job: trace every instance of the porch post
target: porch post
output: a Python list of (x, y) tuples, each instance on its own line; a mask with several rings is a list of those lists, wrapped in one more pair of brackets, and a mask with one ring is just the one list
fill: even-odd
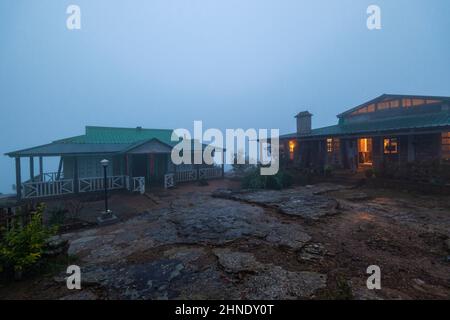
[[(224, 173), (225, 157), (225, 153), (222, 149), (222, 178), (224, 178)], [(262, 157), (261, 158), (262, 160)]]
[(41, 181), (44, 181), (43, 172), (44, 171), (43, 168), (43, 158), (41, 155), (39, 158), (39, 172)]
[(20, 201), (21, 199), (22, 194), (21, 177), (21, 168), (20, 157), (16, 157), (15, 160), (16, 178), (16, 185), (17, 201)]
[(133, 178), (132, 161), (132, 157), (128, 155), (127, 156), (127, 173), (131, 180), (132, 176)]
[(61, 155), (59, 162), (57, 175), (56, 179), (59, 180), (61, 178), (61, 174), (63, 166), (63, 158)]
[(74, 168), (73, 178), (74, 182), (74, 193), (79, 193), (79, 180), (78, 163), (78, 157), (74, 157), (74, 164), (73, 162)]
[(34, 159), (31, 155), (29, 158), (29, 167), (30, 177), (30, 181), (32, 181), (33, 183), (35, 175), (34, 174)]

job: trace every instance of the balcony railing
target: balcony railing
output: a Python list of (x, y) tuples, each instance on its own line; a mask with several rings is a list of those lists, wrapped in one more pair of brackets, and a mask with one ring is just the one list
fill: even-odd
[[(24, 199), (30, 199), (50, 197), (60, 196), (75, 193), (75, 183), (78, 183), (78, 191), (81, 193), (104, 191), (104, 177), (97, 177), (81, 178), (77, 181), (70, 179), (55, 179), (58, 177), (53, 173), (49, 173), (42, 176), (43, 180), (34, 178), (33, 181), (28, 181), (22, 184), (21, 192)], [(128, 189), (132, 192), (140, 192), (141, 194), (145, 192), (145, 177), (116, 176), (107, 177), (107, 186), (108, 190)]]

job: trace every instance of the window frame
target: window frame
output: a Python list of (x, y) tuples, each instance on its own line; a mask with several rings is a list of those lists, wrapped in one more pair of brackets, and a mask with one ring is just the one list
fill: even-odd
[[(390, 138), (383, 138), (383, 154), (388, 155), (399, 154), (399, 139), (396, 137), (392, 137)], [(395, 147), (395, 150), (392, 150), (393, 147)]]

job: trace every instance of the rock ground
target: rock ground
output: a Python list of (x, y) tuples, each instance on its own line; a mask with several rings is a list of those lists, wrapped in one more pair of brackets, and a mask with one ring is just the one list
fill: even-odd
[[(420, 197), (368, 189), (356, 191), (346, 186), (331, 184), (321, 184), (278, 191), (240, 191), (220, 180), (206, 187), (188, 186), (167, 192), (163, 191), (151, 195), (152, 201), (138, 200), (140, 212), (129, 217), (126, 203), (122, 203), (121, 221), (113, 225), (98, 227), (62, 234), (60, 239), (69, 241), (69, 254), (77, 257), (76, 263), (82, 268), (82, 291), (72, 292), (65, 289), (65, 273), (40, 278), (35, 281), (9, 284), (0, 288), (0, 298), (105, 299), (345, 299), (389, 299), (440, 298), (450, 297), (450, 266), (447, 260), (450, 223), (450, 202), (438, 197)], [(380, 265), (382, 272), (382, 291), (369, 291), (365, 285), (367, 267), (373, 264)]]

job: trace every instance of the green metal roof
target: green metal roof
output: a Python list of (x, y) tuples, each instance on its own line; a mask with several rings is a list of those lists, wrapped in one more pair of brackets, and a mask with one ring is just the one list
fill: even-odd
[(303, 138), (323, 136), (350, 135), (354, 135), (366, 133), (370, 133), (394, 131), (404, 130), (419, 129), (446, 127), (450, 127), (450, 112), (438, 112), (440, 113), (435, 113), (411, 116), (406, 116), (384, 119), (369, 121), (349, 123), (340, 124), (321, 128), (313, 129), (310, 134), (300, 136), (295, 133), (280, 136), (281, 139), (295, 138), (296, 137)]
[[(40, 156), (77, 155), (100, 154), (122, 153), (127, 152), (154, 140), (158, 141), (168, 146), (171, 150), (179, 141), (171, 141), (172, 129), (160, 129), (128, 128), (102, 127), (87, 126), (84, 135), (76, 136), (55, 141), (51, 143), (8, 153), (6, 155), (13, 157)], [(191, 140), (191, 148), (194, 149), (195, 140)], [(208, 145), (202, 143), (202, 150)]]
[(135, 128), (97, 127), (99, 126), (86, 126), (85, 133), (84, 135), (77, 136), (56, 141), (54, 142), (63, 143), (92, 144), (131, 144), (152, 139), (156, 139), (166, 144), (173, 145), (174, 143), (171, 139), (173, 129), (147, 129), (139, 127)]

